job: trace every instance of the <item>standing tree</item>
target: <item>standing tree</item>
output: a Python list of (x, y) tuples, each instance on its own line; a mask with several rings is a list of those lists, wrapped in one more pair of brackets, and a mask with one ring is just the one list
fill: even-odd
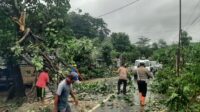
[(191, 39), (192, 41), (192, 37), (188, 35), (189, 34), (185, 31), (180, 32), (182, 33), (181, 36), (181, 41), (180, 39), (182, 48), (181, 57), (181, 63), (182, 65), (180, 66), (184, 66), (186, 62), (186, 57), (187, 59), (186, 55), (187, 57), (186, 50), (187, 49), (186, 46), (187, 48), (190, 44)]
[(130, 48), (130, 44), (131, 46), (130, 42), (129, 37), (127, 34), (123, 33), (112, 33), (111, 36), (111, 42), (114, 48), (117, 52), (125, 52), (129, 50)]
[(135, 62), (136, 58), (137, 60), (140, 55), (140, 53), (138, 49), (135, 45), (131, 45), (130, 50), (122, 55), (125, 56), (126, 59), (125, 59), (128, 63), (132, 63), (131, 64)]
[(155, 50), (153, 51), (158, 50), (159, 47), (157, 43), (155, 41), (152, 45), (152, 50)]
[(113, 46), (114, 50), (115, 50), (119, 53), (119, 57), (122, 63), (126, 63), (124, 62), (127, 61), (127, 55), (123, 55), (127, 52), (130, 51), (131, 44), (129, 38), (129, 36), (127, 34), (123, 33), (119, 32), (121, 33), (112, 33), (111, 38), (111, 42)]
[[(22, 3), (22, 1), (13, 0), (9, 0), (5, 1), (1, 1), (0, 4), (0, 13), (2, 14), (1, 17), (1, 25), (0, 30), (2, 34), (0, 35), (2, 36), (0, 41), (1, 41), (2, 44), (0, 45), (1, 50), (4, 50), (1, 52), (3, 57), (6, 59), (7, 69), (8, 69), (13, 72), (8, 73), (13, 76), (12, 77), (14, 80), (14, 84), (10, 90), (8, 97), (9, 98), (11, 98), (15, 96), (20, 97), (24, 97), (25, 95), (25, 89), (23, 84), (22, 75), (21, 75), (17, 60), (19, 60), (19, 58), (15, 57), (11, 51), (10, 48), (14, 43), (15, 45), (15, 41), (19, 39), (19, 38), (16, 37), (21, 37), (25, 29), (24, 27), (25, 27), (24, 21), (25, 19), (25, 15)], [(9, 44), (5, 44), (6, 41)], [(22, 5), (19, 5), (20, 4)]]
[(166, 40), (165, 42), (163, 39), (159, 39), (158, 44), (159, 48), (166, 48), (167, 46)]
[(104, 45), (102, 48), (101, 53), (102, 51), (102, 56), (107, 66), (111, 65), (112, 63), (111, 57), (111, 53), (112, 49), (111, 46), (107, 45)]
[(191, 40), (192, 40), (192, 37), (188, 35), (189, 34), (185, 31), (182, 31), (181, 40), (181, 45), (184, 46), (188, 46), (189, 45)]
[(140, 52), (140, 55), (145, 57), (146, 58), (150, 57), (152, 55), (152, 51), (151, 51), (149, 43), (150, 41), (151, 40), (143, 36), (141, 38), (137, 38), (139, 39), (136, 43), (138, 48)]
[(139, 39), (136, 43), (138, 47), (149, 47), (149, 45), (150, 39), (147, 38), (143, 36), (139, 38), (137, 39)]
[[(42, 2), (39, 0), (0, 0), (0, 14), (3, 15), (1, 19), (2, 21), (1, 22), (2, 26), (0, 26), (0, 32), (2, 32), (2, 36), (0, 40), (0, 43), (9, 43), (7, 44), (1, 44), (0, 47), (2, 51), (3, 57), (8, 57), (6, 58), (7, 63), (11, 66), (11, 71), (15, 71), (14, 76), (14, 91), (11, 93), (14, 93), (16, 97), (21, 97), (25, 96), (25, 91), (24, 87), (21, 73), (18, 65), (22, 58), (27, 58), (26, 56), (30, 55), (29, 56), (28, 58), (33, 58), (33, 60), (28, 60), (34, 64), (35, 58), (38, 58), (38, 54), (43, 56), (44, 58), (45, 56), (44, 50), (41, 44), (32, 45), (39, 38), (31, 40), (31, 46), (29, 42), (24, 42), (24, 40), (27, 40), (27, 37), (39, 37), (35, 35), (31, 32), (35, 32), (38, 34), (42, 36), (46, 36), (47, 32), (50, 32), (50, 35), (48, 35), (48, 38), (52, 37), (55, 38), (55, 34), (64, 34), (60, 32), (59, 33), (59, 29), (63, 29), (66, 25), (62, 25), (64, 24), (66, 19), (65, 18), (70, 7), (69, 2), (68, 0), (61, 0), (63, 1), (54, 0), (48, 1), (50, 0), (45, 0)], [(27, 52), (28, 48), (32, 48), (30, 47), (34, 47), (32, 50)], [(47, 31), (48, 28), (51, 31)], [(13, 47), (12, 48), (13, 45), (17, 45)], [(35, 47), (37, 45), (40, 47)], [(24, 56), (22, 54), (27, 55), (23, 57)], [(25, 46), (27, 47), (22, 47)]]
[(84, 36), (92, 39), (98, 37), (99, 37), (100, 40), (103, 40), (108, 35), (110, 31), (107, 27), (107, 24), (102, 20), (104, 19), (99, 18), (95, 18), (91, 16), (87, 13), (83, 14), (78, 14), (74, 12), (70, 12), (72, 13), (69, 13), (69, 25), (72, 30), (74, 36), (78, 38), (84, 37)]

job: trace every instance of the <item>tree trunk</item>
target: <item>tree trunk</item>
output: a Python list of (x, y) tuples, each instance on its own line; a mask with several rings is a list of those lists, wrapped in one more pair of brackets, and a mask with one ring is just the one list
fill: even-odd
[(13, 70), (15, 73), (14, 72), (15, 76), (15, 80), (14, 78), (15, 84), (15, 89), (16, 87), (15, 92), (15, 96), (18, 97), (22, 97), (26, 96), (25, 93), (25, 88), (23, 82), (22, 75), (20, 70), (20, 66), (18, 65), (17, 65), (12, 68), (15, 70)]
[(12, 76), (14, 84), (13, 85), (10, 89), (8, 94), (8, 98), (7, 98), (8, 100), (14, 98), (14, 97), (17, 98), (24, 97), (26, 96), (25, 92), (25, 88), (23, 82), (22, 75), (20, 70), (20, 66), (18, 65), (12, 65), (8, 66), (10, 73), (11, 77)]

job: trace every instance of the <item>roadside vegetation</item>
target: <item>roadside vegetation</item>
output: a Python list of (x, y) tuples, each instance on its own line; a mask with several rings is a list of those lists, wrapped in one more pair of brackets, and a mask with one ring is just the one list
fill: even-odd
[(162, 103), (169, 107), (169, 111), (174, 111), (193, 112), (197, 112), (200, 110), (199, 105), (200, 87), (200, 83), (199, 58), (198, 58), (200, 54), (200, 43), (188, 43), (186, 46), (183, 42), (182, 44), (181, 61), (181, 69), (179, 77), (176, 72), (176, 63), (174, 63), (176, 60), (174, 56), (176, 55), (176, 47), (178, 46), (174, 45), (170, 46), (164, 49), (157, 50), (154, 56), (164, 64), (164, 65), (163, 69), (156, 73), (156, 78), (152, 87), (156, 92), (164, 95), (165, 97), (166, 98), (162, 99)]

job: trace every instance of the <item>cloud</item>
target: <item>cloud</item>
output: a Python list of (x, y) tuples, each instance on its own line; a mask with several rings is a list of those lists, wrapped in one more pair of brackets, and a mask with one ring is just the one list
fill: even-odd
[[(140, 0), (140, 1), (130, 6), (111, 14), (102, 17), (108, 25), (108, 28), (113, 32), (125, 32), (130, 36), (130, 40), (134, 43), (138, 40), (136, 39), (142, 35), (143, 35), (149, 38), (153, 41), (156, 41), (162, 38), (163, 39), (170, 43), (178, 41), (179, 16), (179, 0)], [(97, 17), (112, 10), (120, 7), (135, 0), (70, 0), (72, 9), (70, 10), (75, 10), (79, 8), (83, 10), (83, 12), (89, 12), (92, 16)], [(183, 26), (189, 26), (194, 19), (200, 15), (200, 4), (195, 11), (194, 8), (198, 2), (198, 0), (182, 0), (182, 22)], [(187, 29), (187, 27), (183, 27), (183, 29), (186, 29), (193, 38), (193, 41), (200, 41), (200, 32), (198, 31), (200, 27), (200, 19), (198, 24), (197, 21), (194, 25)], [(194, 11), (193, 16), (190, 14)]]

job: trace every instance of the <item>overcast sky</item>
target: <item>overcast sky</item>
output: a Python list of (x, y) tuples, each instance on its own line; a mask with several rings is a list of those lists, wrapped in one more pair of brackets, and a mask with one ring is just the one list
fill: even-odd
[[(177, 42), (178, 38), (179, 18), (179, 0), (140, 0), (132, 5), (108, 15), (103, 16), (104, 21), (108, 24), (108, 28), (113, 32), (124, 32), (128, 34), (132, 43), (135, 43), (140, 36), (144, 36), (149, 38), (153, 41), (156, 41), (162, 38), (169, 43)], [(93, 17), (97, 17), (108, 12), (118, 8), (135, 1), (136, 0), (70, 0), (71, 6), (71, 10), (76, 11), (78, 9), (82, 9), (83, 13), (90, 13)], [(191, 26), (192, 21), (200, 15), (200, 2), (198, 5), (198, 0), (182, 0), (182, 21), (183, 29), (186, 29), (193, 38), (193, 41), (200, 41), (200, 18)]]

